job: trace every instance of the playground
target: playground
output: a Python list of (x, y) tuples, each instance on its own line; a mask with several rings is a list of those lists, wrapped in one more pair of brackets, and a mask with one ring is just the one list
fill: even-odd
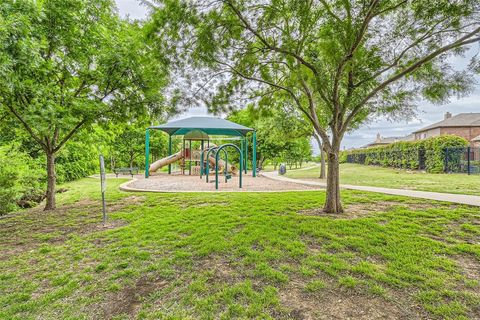
[[(124, 191), (170, 192), (216, 192), (214, 181), (206, 184), (205, 177), (201, 180), (198, 176), (184, 175), (178, 172), (170, 174), (166, 173), (161, 173), (151, 176), (147, 179), (140, 175), (134, 175), (134, 179), (121, 185), (120, 189)], [(249, 173), (242, 175), (242, 188), (239, 188), (239, 176), (234, 176), (226, 182), (220, 182), (218, 191), (223, 192), (271, 192), (313, 190), (321, 190), (325, 188), (317, 186), (312, 186), (290, 182), (286, 182), (275, 180), (265, 177), (261, 174), (255, 177)]]
[[(256, 167), (257, 149), (256, 134), (255, 130), (224, 119), (213, 117), (191, 117), (183, 119), (172, 121), (162, 125), (149, 127), (146, 131), (145, 170), (144, 176), (136, 175), (132, 181), (123, 185), (121, 190), (130, 191), (170, 192), (231, 191), (292, 191), (321, 189), (317, 187), (273, 180), (260, 176)], [(161, 131), (168, 134), (168, 155), (159, 159), (153, 159), (150, 152), (151, 145), (150, 138), (152, 131)], [(174, 150), (174, 143), (173, 139), (177, 139), (177, 150)]]

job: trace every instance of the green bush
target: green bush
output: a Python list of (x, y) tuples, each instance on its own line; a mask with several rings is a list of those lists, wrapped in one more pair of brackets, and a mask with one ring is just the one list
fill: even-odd
[(44, 198), (43, 184), (45, 177), (42, 167), (38, 162), (16, 148), (12, 146), (0, 146), (0, 215), (16, 210), (20, 207), (30, 207), (35, 205)]
[(460, 137), (452, 135), (446, 135), (444, 136), (434, 137), (422, 140), (407, 142), (398, 142), (385, 146), (376, 147), (365, 149), (359, 149), (346, 152), (347, 162), (369, 165), (377, 165), (387, 167), (391, 167), (407, 169), (420, 169), (421, 162), (424, 161), (424, 168), (427, 172), (434, 173), (440, 173), (444, 171), (445, 152), (445, 148), (463, 148), (468, 146), (468, 141)]
[(99, 167), (99, 153), (96, 148), (91, 144), (73, 140), (66, 144), (66, 145), (57, 156), (56, 161), (56, 166), (57, 182), (62, 183), (86, 177), (97, 172)]
[[(435, 173), (439, 173), (444, 172), (445, 158), (445, 148), (464, 148), (468, 146), (468, 141), (463, 138), (456, 136), (448, 135), (424, 140), (425, 142), (425, 147), (426, 167), (428, 172)], [(456, 154), (456, 159), (452, 159), (452, 155), (449, 156), (449, 162), (461, 161), (459, 159), (463, 156), (463, 152), (461, 152)]]
[(345, 163), (347, 162), (347, 158), (349, 153), (348, 151), (341, 151), (339, 157), (339, 163)]

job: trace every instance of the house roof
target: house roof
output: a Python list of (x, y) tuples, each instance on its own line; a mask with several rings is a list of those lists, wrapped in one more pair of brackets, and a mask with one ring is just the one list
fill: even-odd
[(412, 134), (410, 134), (405, 136), (387, 137), (381, 137), (378, 139), (362, 147), (363, 148), (364, 148), (377, 145), (385, 145), (390, 144), (401, 141), (410, 141), (414, 140), (414, 135)]
[(476, 141), (474, 142), (479, 141), (480, 141), (480, 135), (476, 137), (471, 140), (472, 141)]
[(425, 127), (418, 130), (413, 133), (423, 132), (424, 131), (441, 127), (480, 127), (480, 113), (461, 113), (456, 115)]
[(244, 136), (249, 132), (255, 130), (221, 118), (215, 117), (199, 116), (195, 116), (173, 121), (161, 125), (149, 127), (149, 129), (156, 129), (161, 130), (171, 135), (184, 135), (192, 131), (199, 130), (209, 135), (243, 136)]

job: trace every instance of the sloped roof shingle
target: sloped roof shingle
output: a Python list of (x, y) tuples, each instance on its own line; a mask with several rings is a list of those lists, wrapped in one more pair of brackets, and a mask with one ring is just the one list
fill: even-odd
[(436, 123), (434, 123), (428, 126), (418, 130), (413, 133), (423, 132), (424, 131), (441, 127), (470, 127), (475, 126), (473, 127), (480, 126), (480, 113), (461, 113)]

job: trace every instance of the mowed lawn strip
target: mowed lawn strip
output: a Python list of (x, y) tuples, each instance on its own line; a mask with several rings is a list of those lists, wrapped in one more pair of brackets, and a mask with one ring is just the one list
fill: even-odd
[[(470, 175), (464, 174), (432, 174), (419, 171), (379, 167), (345, 163), (340, 165), (340, 182), (344, 184), (364, 186), (371, 186), (391, 188), (417, 190), (461, 194), (480, 195), (480, 174), (474, 174)], [(313, 179), (316, 181), (324, 181), (319, 179), (319, 167), (303, 170), (287, 170), (286, 176), (290, 178), (299, 179)]]
[(124, 193), (117, 190), (122, 179), (108, 180), (109, 223), (102, 227), (98, 179), (85, 179), (62, 186), (69, 190), (59, 195), (59, 209), (46, 213), (38, 208), (0, 219), (0, 319), (79, 319), (106, 318), (171, 319), (256, 318), (287, 319), (347, 317), (362, 319), (379, 316), (389, 319), (444, 318), (473, 319), (480, 314), (480, 213), (478, 208), (423, 201), (401, 197), (350, 191), (343, 192), (346, 213), (340, 216), (325, 215), (320, 212), (324, 198), (324, 192), (181, 194)]

